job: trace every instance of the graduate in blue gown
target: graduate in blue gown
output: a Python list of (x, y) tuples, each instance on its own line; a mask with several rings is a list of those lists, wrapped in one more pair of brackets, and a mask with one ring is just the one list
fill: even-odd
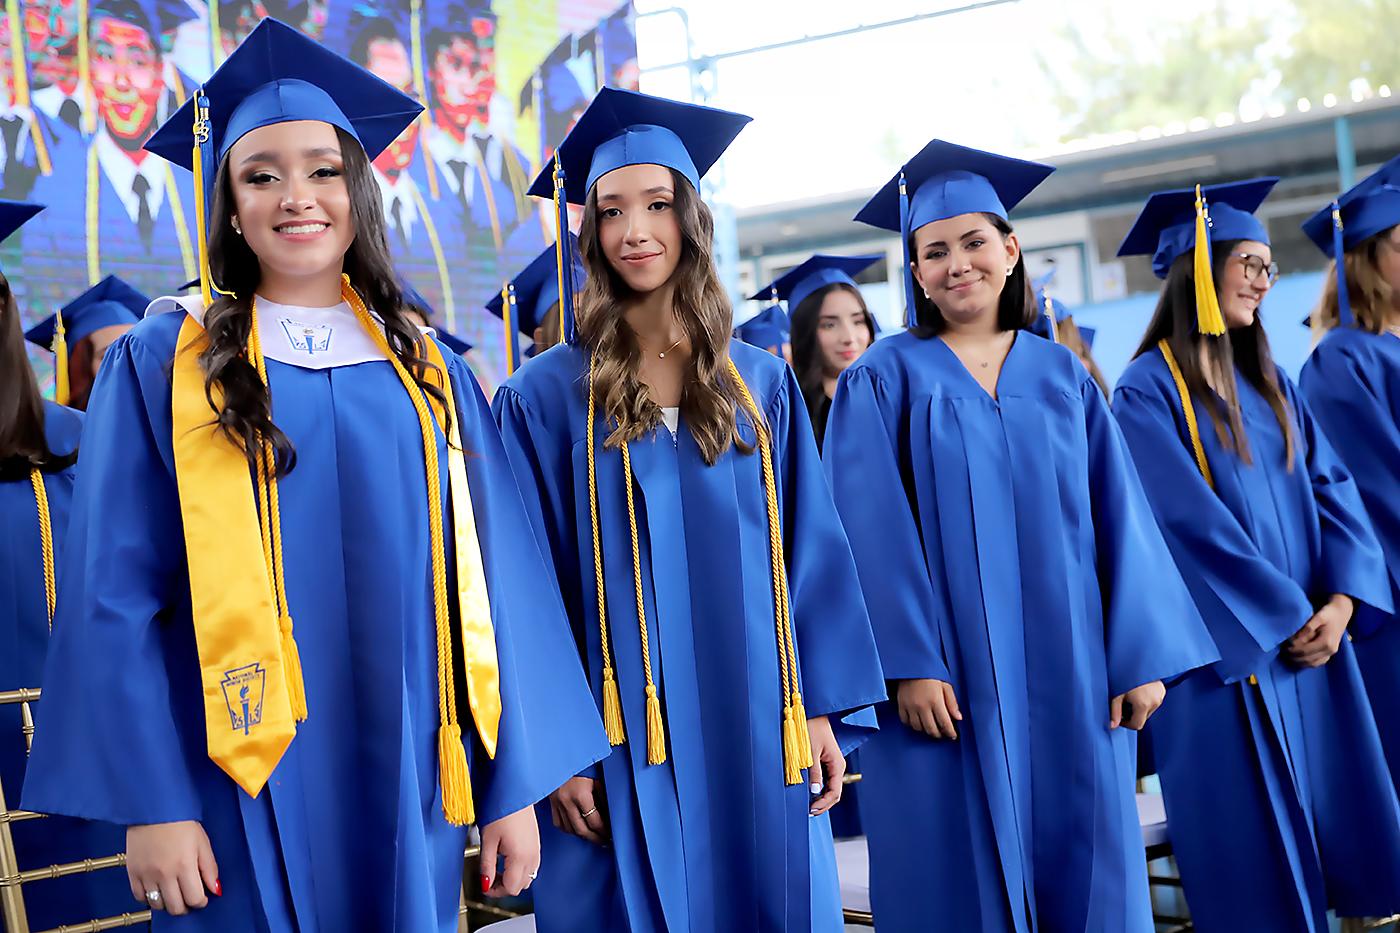
[(1203, 933), (1240, 930), (1325, 931), (1328, 906), (1345, 916), (1385, 916), (1400, 909), (1400, 810), (1346, 629), (1358, 603), (1390, 611), (1391, 584), (1357, 486), (1292, 383), (1273, 362), (1257, 311), (1277, 274), (1265, 228), (1253, 214), (1278, 179), (1261, 179), (1153, 194), (1120, 249), (1120, 255), (1152, 255), (1154, 272), (1167, 281), (1139, 351), (1115, 386), (1113, 408), (1144, 480), (1155, 515), (1220, 653), (1221, 661), (1184, 678), (1150, 730), (1174, 850), (1193, 921)]
[[(1390, 577), (1391, 601), (1400, 608), (1400, 159), (1399, 155), (1304, 223), (1304, 230), (1335, 263), (1329, 271), (1318, 316), (1324, 335), (1303, 366), (1298, 386), (1309, 407), (1353, 477), (1382, 548)], [(1396, 615), (1362, 603), (1349, 629), (1393, 777), (1400, 781), (1400, 620)]]
[[(853, 563), (828, 492), (797, 385), (783, 361), (729, 338), (733, 320), (710, 254), (713, 221), (698, 193), (699, 180), (748, 121), (745, 116), (604, 88), (557, 151), (559, 202), (585, 205), (579, 245), (590, 277), (580, 300), (576, 335), (571, 296), (563, 296), (565, 341), (523, 366), (497, 393), (493, 406), (543, 542), (547, 544), (613, 749), (600, 767), (582, 772), (550, 799), (550, 815), (559, 831), (544, 830), (544, 867), (535, 891), (537, 928), (545, 933), (568, 931), (839, 931), (842, 925), (828, 808), (839, 798), (846, 750), (874, 723), (867, 707), (884, 696), (882, 678)], [(553, 164), (531, 190), (549, 195)]]
[[(485, 305), (487, 310), (502, 321), (507, 375), (513, 374), (524, 359), (530, 359), (562, 341), (559, 267), (556, 248), (552, 246), (541, 252), (501, 288)], [(569, 256), (570, 294), (575, 296), (581, 293), (586, 277), (576, 237), (570, 232)], [(532, 341), (528, 348), (521, 350), (522, 337)]]
[[(853, 276), (883, 258), (883, 254), (848, 256), (816, 254), (789, 270), (750, 297), (754, 300), (771, 299), (776, 303), (739, 328), (739, 338), (774, 350), (774, 344), (780, 345), (782, 355), (792, 364), (821, 450), (832, 399), (839, 376), (872, 344), (879, 333), (878, 323), (869, 311)], [(764, 315), (772, 315), (782, 322), (780, 340), (764, 333)], [(790, 314), (785, 314), (778, 301), (785, 301)]]
[(1214, 659), (1209, 641), (1154, 523), (1139, 480), (1103, 395), (1071, 352), (1026, 330), (1035, 314), (1019, 244), (1006, 215), (1052, 168), (933, 140), (859, 212), (856, 220), (903, 233), (911, 274), (904, 277), (910, 329), (880, 340), (840, 377), (822, 455), (857, 562), (892, 700), (879, 708), (880, 732), (862, 748), (862, 819), (870, 850), (871, 903), (877, 925), (883, 931), (1149, 933), (1153, 928), (1135, 799), (1132, 737), (1163, 700), (1164, 681)]
[(214, 189), (202, 297), (156, 300), (143, 322), (113, 345), (93, 391), (46, 677), (45, 715), (26, 783), (25, 806), (126, 824), (131, 895), (155, 909), (157, 930), (456, 930), (468, 822), (482, 826), (483, 889), (516, 895), (538, 871), (538, 834), (532, 805), (606, 751), (605, 737), (577, 666), (557, 592), (538, 583), (549, 576), (489, 410), (464, 363), (409, 322), (395, 276), (368, 161), (419, 112), (403, 95), (276, 20), (265, 20), (204, 86), (212, 116), (207, 140), (192, 160), (195, 101), (183, 107), (150, 143), (162, 157), (203, 168)]
[[(25, 353), (18, 311), (8, 279), (0, 273), (0, 442), (0, 526), (7, 530), (0, 544), (0, 690), (41, 689), (53, 610), (55, 565), (62, 555), (76, 469), (75, 464), (83, 421), (79, 412), (42, 398)], [(28, 883), (20, 889), (29, 929), (39, 930), (113, 916), (128, 909), (125, 873), (118, 868)], [(14, 822), (10, 827), (21, 871), (120, 854), (124, 848), (124, 834), (118, 826), (50, 816), (42, 820)], [(19, 705), (0, 705), (0, 809), (17, 809), (28, 756)], [(40, 205), (0, 201), (0, 239), (4, 239), (40, 210)], [(43, 720), (42, 700), (32, 707), (37, 720)]]
[(1054, 274), (1054, 269), (1032, 282), (1038, 314), (1030, 329), (1036, 334), (1066, 346), (1076, 355), (1107, 397), (1109, 392), (1108, 384), (1092, 354), (1092, 344), (1096, 329), (1078, 326), (1070, 309), (1052, 295), (1051, 290)]
[(138, 323), (150, 300), (118, 277), (112, 274), (66, 304), (57, 312), (31, 327), (25, 334), (27, 341), (54, 354), (58, 403), (85, 411), (92, 386), (109, 347), (122, 335)]

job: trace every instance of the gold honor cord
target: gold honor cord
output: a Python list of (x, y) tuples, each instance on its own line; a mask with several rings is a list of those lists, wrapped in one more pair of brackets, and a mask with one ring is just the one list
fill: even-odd
[[(260, 793), (295, 734), (295, 720), (305, 716), (304, 692), (286, 593), (275, 462), (269, 445), (255, 456), (257, 496), (248, 481), (248, 459), (209, 416), (222, 406), (222, 394), (214, 387), (213, 408), (205, 395), (203, 371), (197, 357), (208, 341), (201, 325), (191, 317), (184, 322), (172, 371), (172, 433), (190, 579), (192, 612), (201, 667), (210, 757), (252, 797)], [(440, 721), (439, 764), (445, 819), (460, 826), (475, 818), (455, 699), (441, 493), (433, 416), (421, 390), (390, 350), (383, 335), (346, 279), (341, 293), (396, 371), (413, 401), (424, 443), (433, 571)], [(499, 670), (481, 557), (472, 514), (460, 441), (454, 428), (449, 438), (449, 462), (466, 677), (469, 702), (488, 755), (495, 752), (500, 717)], [(255, 311), (250, 325), (249, 358), (266, 384), (266, 371)], [(230, 600), (230, 579), (254, 584)], [(440, 351), (430, 344), (428, 360), (447, 372)]]
[(486, 157), (484, 151), (476, 164), (477, 172), (481, 181), (488, 211), (488, 215), (492, 230), (495, 247), (498, 254), (503, 250), (504, 241), (493, 189), (490, 178), (484, 163)]
[(420, 192), (413, 188), (412, 196), (427, 235), (437, 269), (439, 283), (443, 296), (443, 311), (448, 329), (455, 329), (455, 305), (449, 271), (439, 236), (426, 204)]
[(191, 240), (190, 233), (183, 211), (183, 206), (173, 172), (168, 162), (165, 167), (165, 183), (177, 236), (185, 279), (192, 280), (199, 274), (195, 250)]
[(1200, 436), (1195, 413), (1184, 378), (1167, 340), (1163, 339), (1158, 342), (1158, 347), (1172, 376), (1188, 431), (1192, 451), (1197, 467), (1208, 486), (1214, 489), (1213, 478)]
[(90, 21), (89, 0), (77, 0), (77, 44), (78, 90), (82, 106), (81, 121), (84, 134), (90, 136), (97, 131), (97, 111), (95, 95), (92, 87), (89, 45), (89, 33)]
[(51, 516), (47, 495), (41, 472), (36, 467), (29, 472), (35, 500), (40, 533), (47, 617), (50, 632), (51, 633), (56, 603), (56, 588), (55, 563)]
[[(782, 739), (785, 783), (791, 786), (802, 782), (801, 770), (813, 764), (791, 621), (786, 567), (769, 430), (737, 368), (731, 361), (728, 368), (741, 394), (741, 401), (755, 427), (762, 464), (769, 534), (770, 570), (773, 585), (775, 626), (783, 696)], [(590, 363), (588, 394), (587, 463), (595, 577), (603, 665), (604, 723), (611, 743), (618, 746), (625, 741), (614, 671), (612, 667), (607, 619), (595, 463), (595, 434), (596, 406), (593, 389), (594, 368)], [(647, 705), (648, 764), (660, 764), (666, 760), (660, 703), (651, 670), (629, 446), (623, 441), (621, 451), (632, 546), (633, 573)]]
[(427, 98), (424, 70), (422, 26), (422, 0), (410, 0), (410, 52), (412, 67), (412, 80), (416, 94), (423, 107), (418, 119), (420, 125), (418, 144), (424, 158), (430, 196), (436, 202), (440, 195), (437, 179), (437, 169), (434, 163), (427, 137), (432, 122), (427, 103)]

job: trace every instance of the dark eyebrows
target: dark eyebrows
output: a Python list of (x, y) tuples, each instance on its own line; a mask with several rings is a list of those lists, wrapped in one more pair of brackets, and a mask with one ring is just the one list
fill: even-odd
[[(674, 190), (669, 186), (663, 185), (649, 188), (642, 192), (643, 195), (648, 197), (660, 194), (666, 194), (674, 196)], [(597, 199), (599, 204), (624, 200), (624, 195), (617, 193), (601, 194)]]
[[(986, 236), (985, 231), (981, 227), (976, 227), (960, 236), (960, 242), (976, 236)], [(947, 246), (944, 241), (939, 240), (926, 243), (919, 247), (920, 251), (936, 246)]]
[[(309, 159), (328, 157), (340, 158), (342, 154), (337, 148), (328, 146), (314, 148), (303, 151), (303, 157)], [(244, 158), (241, 164), (245, 165), (255, 162), (276, 162), (280, 154), (272, 151), (260, 151), (251, 154)]]

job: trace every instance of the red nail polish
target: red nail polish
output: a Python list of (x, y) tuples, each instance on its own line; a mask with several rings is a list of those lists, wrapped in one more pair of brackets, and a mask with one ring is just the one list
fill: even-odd
[(491, 887), (491, 882), (489, 877), (485, 875), (481, 875), (481, 889), (483, 894), (488, 893)]
[(220, 879), (216, 879), (214, 886), (213, 893), (217, 896), (222, 897), (222, 887)]

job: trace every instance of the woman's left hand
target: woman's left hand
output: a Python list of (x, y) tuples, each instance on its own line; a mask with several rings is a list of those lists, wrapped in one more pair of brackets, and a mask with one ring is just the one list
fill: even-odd
[[(533, 807), (526, 807), (482, 827), (480, 865), (482, 893), (493, 897), (516, 896), (530, 887), (538, 872), (541, 860), (541, 846), (539, 832)], [(504, 857), (505, 867), (497, 878), (497, 856)]]
[(813, 764), (809, 771), (812, 794), (819, 795), (811, 803), (809, 813), (814, 816), (826, 812), (841, 798), (846, 765), (845, 759), (836, 740), (828, 717), (821, 716), (808, 719), (808, 729), (811, 742)]
[[(1158, 680), (1137, 687), (1111, 700), (1110, 721), (1110, 729), (1115, 729), (1121, 726), (1134, 730), (1142, 729), (1152, 714), (1161, 706), (1167, 691), (1162, 681)], [(1129, 715), (1124, 719), (1125, 706)]]
[(1349, 596), (1337, 594), (1311, 617), (1307, 624), (1285, 644), (1286, 653), (1296, 665), (1302, 667), (1319, 667), (1325, 664), (1339, 649), (1347, 627), (1354, 613), (1354, 602)]

